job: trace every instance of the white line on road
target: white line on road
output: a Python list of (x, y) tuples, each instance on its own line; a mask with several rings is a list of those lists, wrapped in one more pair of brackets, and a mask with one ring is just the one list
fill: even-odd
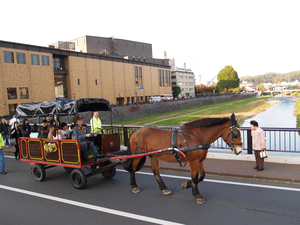
[(32, 196), (49, 200), (58, 202), (75, 206), (93, 210), (105, 213), (114, 214), (112, 215), (120, 216), (132, 219), (137, 220), (143, 221), (156, 224), (180, 225), (180, 223), (177, 223), (169, 221), (154, 218), (126, 212), (121, 211), (102, 207), (84, 203), (66, 199), (38, 193), (21, 189), (7, 186), (3, 185), (0, 185), (1, 190), (2, 189)]
[[(254, 184), (237, 182), (226, 181), (218, 180), (206, 179), (203, 181), (208, 182), (218, 183), (234, 185), (246, 186), (262, 188), (266, 188), (273, 189), (291, 191), (295, 191), (300, 192), (300, 189), (298, 188), (293, 188), (277, 186), (265, 185)], [(160, 173), (161, 177), (165, 177), (179, 179), (189, 180), (190, 178), (190, 177), (170, 175), (165, 174), (161, 174)], [(145, 175), (149, 175), (153, 176), (153, 173), (147, 172), (136, 172), (136, 173)], [(126, 170), (118, 169), (117, 170), (117, 171), (122, 172), (127, 172)]]

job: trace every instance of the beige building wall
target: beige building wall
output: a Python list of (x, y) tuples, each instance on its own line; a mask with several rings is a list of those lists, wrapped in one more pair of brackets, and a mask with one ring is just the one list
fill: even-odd
[[(37, 102), (55, 100), (55, 86), (53, 73), (53, 65), (52, 54), (8, 48), (4, 48), (0, 47), (0, 111), (0, 115), (9, 115), (9, 105), (26, 103), (31, 102)], [(14, 63), (8, 63), (4, 62), (4, 51), (13, 52)], [(16, 88), (17, 94), (17, 99), (8, 99), (7, 88)], [(17, 64), (17, 53), (25, 53), (26, 60), (26, 64)], [(21, 99), (20, 96), (20, 88), (28, 88), (29, 94), (29, 98)], [(31, 60), (31, 54), (39, 55), (40, 65), (32, 65)], [(42, 55), (49, 56), (49, 66), (42, 66)]]
[[(68, 88), (69, 92), (69, 98), (72, 98), (73, 94), (76, 94), (76, 99), (89, 97), (92, 98), (104, 98), (108, 100), (113, 104), (117, 104), (117, 99), (123, 97), (125, 103), (128, 103), (127, 98), (129, 96), (131, 102), (132, 97), (134, 98), (134, 102), (136, 102), (136, 92), (138, 92), (138, 98), (143, 97), (143, 101), (145, 101), (145, 95), (149, 101), (150, 96), (165, 94), (172, 94), (172, 86), (165, 86), (159, 87), (158, 70), (162, 68), (140, 65), (104, 60), (77, 57), (69, 56), (68, 62), (69, 68), (68, 79), (70, 84)], [(140, 90), (141, 86), (136, 86), (135, 79), (135, 66), (143, 68), (142, 69), (143, 90)]]
[[(139, 62), (135, 62), (131, 60), (104, 58), (96, 58), (92, 55), (80, 53), (79, 56), (66, 54), (67, 50), (60, 55), (60, 52), (51, 53), (50, 49), (48, 54), (47, 48), (40, 49), (43, 51), (33, 51), (21, 49), (0, 47), (0, 115), (9, 115), (9, 104), (17, 104), (47, 101), (56, 99), (55, 92), (55, 78), (53, 66), (53, 54), (56, 56), (64, 57), (64, 68), (67, 73), (66, 77), (67, 97), (73, 99), (75, 93), (76, 99), (85, 98), (103, 98), (108, 100), (111, 104), (136, 102), (136, 91), (140, 101), (149, 101), (149, 97), (164, 94), (172, 94), (172, 86), (159, 86), (159, 70), (170, 71), (168, 68), (154, 64)], [(135, 67), (142, 69), (142, 84), (136, 86), (135, 73)], [(3, 51), (13, 52), (14, 56), (14, 63), (5, 63), (4, 58)], [(8, 99), (7, 88), (17, 88), (17, 99)], [(17, 64), (17, 52), (26, 54), (26, 64)], [(29, 92), (29, 98), (21, 99), (19, 88), (27, 87)], [(39, 55), (40, 65), (32, 65), (31, 60), (31, 54)], [(49, 56), (49, 66), (42, 66), (42, 55)], [(143, 90), (140, 90), (141, 86), (143, 86)]]

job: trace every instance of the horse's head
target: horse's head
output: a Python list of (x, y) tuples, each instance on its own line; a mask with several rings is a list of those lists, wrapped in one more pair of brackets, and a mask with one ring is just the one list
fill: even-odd
[(243, 149), (242, 139), (241, 136), (239, 127), (235, 118), (235, 114), (233, 113), (231, 116), (230, 122), (230, 126), (228, 131), (228, 135), (225, 137), (224, 135), (222, 136), (224, 141), (231, 147), (233, 153), (237, 154), (237, 155), (241, 153)]

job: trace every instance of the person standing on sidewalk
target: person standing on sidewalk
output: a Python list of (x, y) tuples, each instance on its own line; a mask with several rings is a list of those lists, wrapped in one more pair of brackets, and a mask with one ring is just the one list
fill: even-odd
[(14, 127), (11, 132), (11, 137), (15, 139), (15, 149), (14, 156), (15, 154), (15, 159), (19, 158), (20, 159), (19, 149), (19, 145), (18, 141), (21, 136), (22, 138), (22, 133), (18, 122), (15, 122), (14, 125)]
[(259, 126), (258, 128), (258, 122), (254, 120), (252, 120), (251, 122), (250, 120), (251, 127), (251, 131), (253, 146), (256, 162), (256, 166), (252, 169), (257, 169), (255, 170), (260, 171), (264, 170), (264, 158), (261, 158), (260, 155), (260, 151), (266, 149), (265, 135), (263, 129), (262, 130)]
[(2, 118), (1, 120), (0, 127), (0, 133), (2, 134), (3, 140), (6, 140), (6, 147), (9, 147), (9, 138), (8, 129), (9, 125), (8, 125), (6, 120), (4, 119), (6, 118)]
[(4, 143), (1, 133), (0, 134), (0, 173), (2, 174), (6, 174), (5, 170), (4, 169), (5, 167), (4, 156), (2, 148), (2, 146), (3, 148), (5, 144)]

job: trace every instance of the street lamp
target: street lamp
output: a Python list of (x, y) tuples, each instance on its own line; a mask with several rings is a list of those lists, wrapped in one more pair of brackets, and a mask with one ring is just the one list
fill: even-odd
[(76, 94), (73, 94), (73, 97), (75, 101)]

